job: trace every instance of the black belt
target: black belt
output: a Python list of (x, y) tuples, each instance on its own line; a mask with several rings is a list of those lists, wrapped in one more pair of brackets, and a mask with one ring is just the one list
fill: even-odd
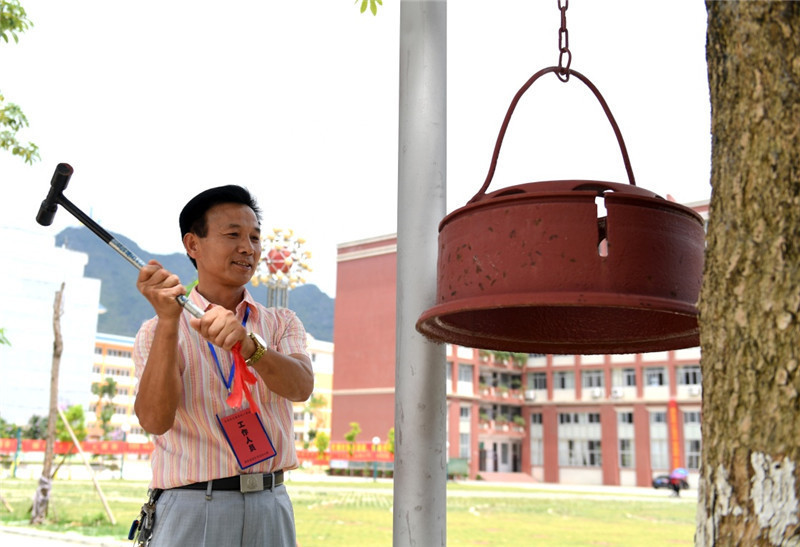
[(175, 489), (207, 490), (210, 482), (212, 490), (218, 490), (239, 491), (243, 493), (254, 492), (265, 490), (269, 490), (284, 483), (284, 474), (282, 470), (277, 472), (265, 474), (246, 474), (203, 482), (193, 483), (177, 487)]

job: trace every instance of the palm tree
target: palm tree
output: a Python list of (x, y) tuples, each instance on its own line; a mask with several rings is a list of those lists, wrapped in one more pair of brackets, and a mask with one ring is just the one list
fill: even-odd
[[(110, 422), (116, 409), (112, 403), (113, 399), (117, 392), (117, 383), (113, 378), (107, 377), (103, 383), (94, 383), (92, 386), (92, 393), (98, 397), (96, 412), (99, 421), (103, 432), (102, 439), (107, 440), (111, 429)], [(107, 399), (104, 403), (104, 398)]]

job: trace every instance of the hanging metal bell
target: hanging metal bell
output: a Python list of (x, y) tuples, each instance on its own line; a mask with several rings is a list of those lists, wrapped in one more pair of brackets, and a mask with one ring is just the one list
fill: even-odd
[(567, 180), (525, 183), (486, 194), (508, 122), (519, 97), (541, 75), (559, 70), (555, 66), (536, 73), (517, 94), (507, 114), (497, 142), (489, 176), (480, 191), (465, 206), (450, 213), (440, 222), (436, 304), (421, 315), (415, 328), (429, 339), (468, 347), (529, 353), (578, 354), (635, 353), (692, 347), (700, 344), (696, 305), (702, 278), (705, 227), (701, 216), (688, 207), (661, 198), (655, 193), (636, 187), (624, 142), (614, 119), (600, 93), (584, 76), (573, 70), (568, 71), (589, 86), (602, 105), (617, 136), (630, 184), (587, 180)]

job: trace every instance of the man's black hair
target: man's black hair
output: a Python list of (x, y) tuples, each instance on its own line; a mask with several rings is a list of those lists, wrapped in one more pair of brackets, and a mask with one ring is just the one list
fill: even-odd
[[(241, 204), (249, 206), (255, 214), (260, 226), (261, 220), (261, 211), (255, 199), (246, 188), (236, 185), (226, 185), (208, 189), (195, 196), (183, 208), (179, 217), (179, 222), (182, 238), (188, 233), (193, 233), (202, 238), (207, 236), (208, 229), (206, 219), (206, 214), (208, 210), (217, 205), (229, 203)], [(191, 257), (189, 257), (193, 265), (197, 267), (196, 261)]]

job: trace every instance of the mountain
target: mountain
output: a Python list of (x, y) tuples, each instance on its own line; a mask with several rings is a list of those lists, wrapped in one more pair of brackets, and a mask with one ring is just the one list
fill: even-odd
[[(113, 249), (88, 229), (82, 226), (63, 229), (56, 237), (56, 245), (88, 254), (89, 258), (85, 271), (85, 276), (102, 280), (100, 302), (107, 311), (99, 316), (98, 331), (110, 334), (134, 336), (142, 323), (154, 315), (152, 307), (136, 288), (137, 269), (130, 264)], [(309, 333), (318, 340), (333, 341), (333, 314), (335, 301), (314, 285), (303, 285), (289, 292), (289, 308), (295, 311)], [(190, 284), (196, 277), (196, 270), (185, 254), (178, 253), (163, 255), (147, 253), (131, 240), (119, 234), (111, 233), (115, 238), (145, 262), (151, 259), (159, 261), (165, 268), (178, 275), (184, 285)], [(248, 286), (250, 292), (257, 301), (266, 303), (268, 289), (261, 283), (258, 287)]]

